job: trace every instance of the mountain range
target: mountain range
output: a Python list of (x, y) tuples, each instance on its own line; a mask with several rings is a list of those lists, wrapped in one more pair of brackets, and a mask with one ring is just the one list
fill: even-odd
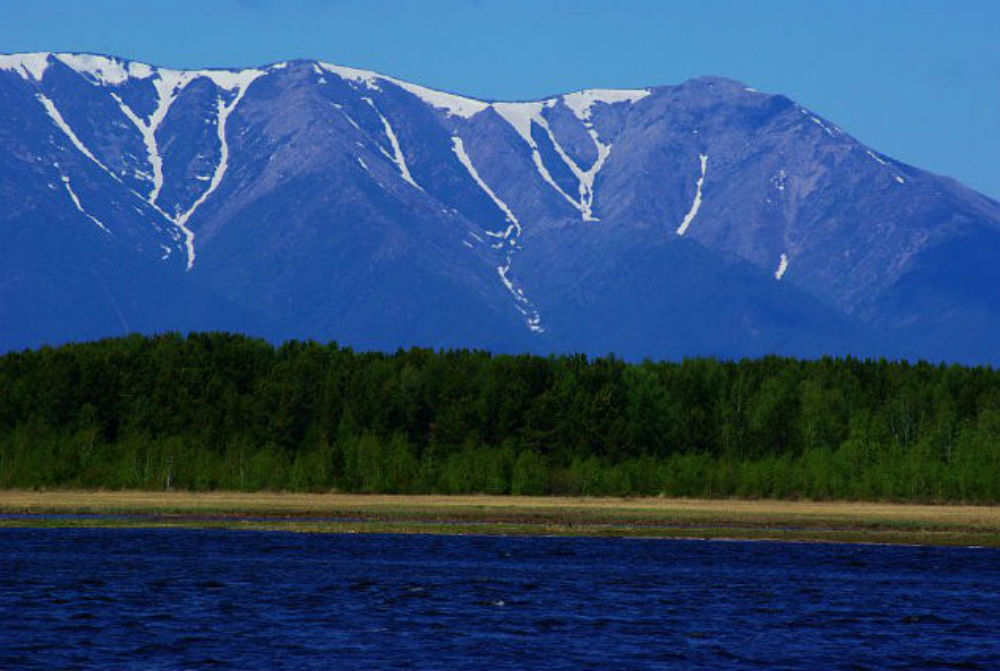
[(733, 80), (709, 77), (639, 90), (585, 90), (528, 102), (484, 101), (434, 90), (373, 72), (302, 59), (243, 70), (177, 70), (91, 53), (31, 53), (0, 56), (0, 351), (138, 332), (228, 330), (269, 338), (331, 340), (363, 350), (412, 346), (482, 348), (503, 352), (615, 354), (628, 358), (858, 355), (985, 363), (1000, 361), (1000, 204), (951, 180), (902, 163), (864, 145), (830, 121), (784, 96), (761, 92)]

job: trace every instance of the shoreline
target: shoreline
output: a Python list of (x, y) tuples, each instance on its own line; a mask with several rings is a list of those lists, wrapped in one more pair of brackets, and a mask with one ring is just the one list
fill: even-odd
[(991, 506), (716, 499), (522, 497), (482, 495), (412, 495), (207, 492), (181, 492), (56, 490), (52, 491), (2, 490), (0, 494), (0, 530), (12, 528), (180, 528), (229, 529), (315, 533), (413, 533), (443, 535), (517, 535), (859, 543), (869, 544), (1000, 547), (1000, 506)]

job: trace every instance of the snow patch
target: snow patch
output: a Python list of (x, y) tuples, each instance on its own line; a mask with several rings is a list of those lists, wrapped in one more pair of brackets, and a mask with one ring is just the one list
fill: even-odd
[(775, 189), (779, 191), (784, 191), (786, 186), (787, 172), (783, 167), (771, 178), (771, 182)]
[(775, 279), (780, 281), (785, 273), (788, 267), (788, 258), (785, 253), (781, 253), (778, 266), (774, 274)]
[(188, 71), (174, 71), (181, 75), (186, 75), (192, 78), (205, 77), (211, 80), (220, 88), (225, 89), (231, 92), (236, 91), (238, 97), (242, 97), (246, 90), (253, 81), (268, 73), (258, 69), (246, 69), (244, 70), (210, 70)]
[(41, 81), (49, 63), (50, 52), (36, 52), (32, 53), (12, 54), (0, 54), (0, 70), (15, 72), (27, 81), (33, 80)]
[(127, 68), (129, 76), (140, 79), (147, 79), (153, 76), (154, 72), (154, 68), (147, 64), (133, 61), (128, 64)]
[[(54, 56), (70, 68), (89, 79), (104, 86), (118, 86), (128, 81), (130, 72), (129, 64), (121, 60), (92, 54), (59, 53)], [(145, 72), (140, 66), (138, 72)]]
[(650, 95), (651, 92), (647, 89), (630, 90), (626, 89), (588, 89), (564, 95), (561, 97), (565, 105), (571, 109), (576, 117), (582, 121), (590, 121), (593, 105), (599, 103), (610, 105), (620, 103), (635, 103)]
[(544, 107), (552, 107), (553, 101), (540, 101), (538, 102), (499, 102), (491, 105), (494, 110), (511, 125), (521, 138), (531, 146), (535, 145), (531, 132), (532, 122), (540, 117)]
[(371, 90), (381, 90), (378, 84), (379, 75), (375, 72), (321, 62), (316, 64), (321, 69), (336, 75), (342, 79), (362, 84)]
[(473, 99), (431, 89), (389, 77), (382, 77), (416, 96), (429, 105), (435, 108), (444, 110), (450, 116), (456, 116), (464, 118), (469, 118), (483, 111), (489, 107), (488, 103)]
[(692, 222), (695, 218), (702, 204), (702, 189), (706, 173), (708, 156), (707, 154), (700, 154), (700, 175), (696, 183), (696, 191), (694, 199), (688, 212), (676, 230), (677, 236), (683, 236)]

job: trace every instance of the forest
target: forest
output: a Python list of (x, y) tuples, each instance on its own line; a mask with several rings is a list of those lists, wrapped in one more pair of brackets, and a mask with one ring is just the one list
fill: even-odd
[(846, 358), (803, 360), (774, 357), (735, 361), (702, 358), (673, 362), (628, 363), (615, 357), (495, 355), (483, 351), (408, 349), (392, 353), (360, 352), (335, 344), (291, 341), (280, 346), (230, 333), (127, 337), (5, 354), (0, 359), (0, 488), (61, 488), (332, 491), (396, 493), (461, 493), (783, 498), (996, 503), (1000, 497), (1000, 373), (991, 368)]

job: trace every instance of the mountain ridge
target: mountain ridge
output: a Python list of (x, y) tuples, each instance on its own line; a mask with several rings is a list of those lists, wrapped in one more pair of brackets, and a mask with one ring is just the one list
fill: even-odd
[[(201, 292), (234, 307), (233, 316), (212, 321), (223, 327), (273, 338), (310, 337), (384, 349), (412, 345), (491, 348), (500, 351), (615, 353), (656, 359), (708, 353), (723, 356), (849, 353), (968, 361), (1000, 361), (1000, 307), (984, 287), (994, 280), (990, 255), (981, 250), (1000, 249), (1000, 204), (957, 183), (873, 151), (832, 123), (780, 94), (765, 94), (729, 78), (703, 77), (644, 89), (586, 89), (531, 101), (485, 101), (440, 91), (369, 71), (302, 59), (243, 69), (174, 70), (99, 54), (0, 55), (0, 103), (11, 113), (0, 129), (0, 202), (13, 211), (0, 220), (6, 242), (20, 259), (48, 258), (41, 266), (9, 258), (1, 268), (0, 307), (20, 321), (45, 321), (49, 332), (74, 339), (74, 325), (60, 322), (59, 293), (47, 292), (33, 312), (24, 286), (73, 284), (100, 268), (110, 278), (84, 302), (106, 313), (110, 295), (139, 294), (117, 302), (137, 306), (104, 320), (108, 331), (135, 322), (142, 331), (199, 328), (199, 317), (178, 321), (145, 306), (139, 289), (109, 270), (120, 265), (148, 278), (148, 292), (175, 295)], [(18, 323), (0, 324), (0, 349), (41, 344)], [(181, 300), (180, 314), (223, 315), (195, 296)], [(974, 267), (949, 267), (934, 259), (975, 258)], [(65, 225), (71, 220), (88, 225), (86, 234)], [(683, 337), (664, 328), (688, 324)], [(152, 289), (180, 281), (187, 289)]]

